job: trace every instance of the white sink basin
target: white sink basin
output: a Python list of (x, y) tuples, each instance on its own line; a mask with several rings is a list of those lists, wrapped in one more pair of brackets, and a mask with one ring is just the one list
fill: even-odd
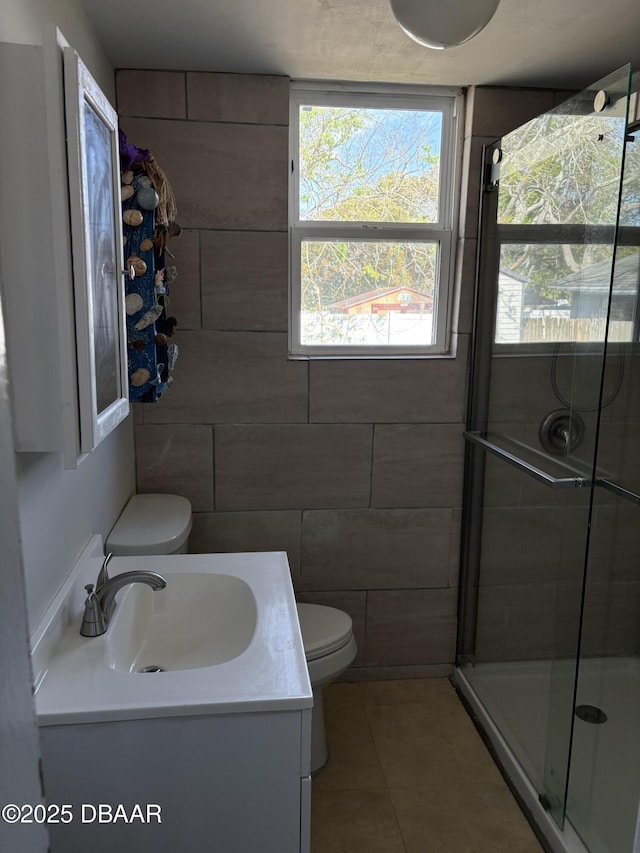
[[(155, 591), (140, 583), (123, 587), (116, 595), (117, 605), (105, 634), (91, 639), (79, 634), (86, 599), (85, 584), (95, 583), (103, 559), (83, 554), (32, 637), (32, 659), (36, 682), (36, 710), (40, 726), (174, 716), (259, 712), (311, 708), (313, 701), (287, 558), (283, 552), (260, 553), (114, 557), (109, 566), (111, 576), (134, 570), (157, 572), (167, 580), (166, 589)], [(140, 673), (149, 666), (165, 671)]]
[(166, 589), (154, 591), (144, 584), (136, 583), (122, 589), (117, 595), (118, 604), (108, 629), (105, 647), (105, 663), (112, 668), (133, 673), (184, 670), (218, 665), (238, 657), (249, 648), (256, 626), (258, 608), (250, 586), (240, 578), (225, 574), (184, 572), (179, 574), (165, 573)]

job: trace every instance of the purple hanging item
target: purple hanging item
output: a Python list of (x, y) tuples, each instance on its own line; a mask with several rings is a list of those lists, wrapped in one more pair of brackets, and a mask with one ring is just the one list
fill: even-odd
[(129, 170), (134, 163), (140, 163), (146, 160), (149, 156), (149, 149), (142, 149), (132, 144), (127, 143), (127, 139), (125, 134), (121, 129), (119, 132), (120, 166), (122, 172)]

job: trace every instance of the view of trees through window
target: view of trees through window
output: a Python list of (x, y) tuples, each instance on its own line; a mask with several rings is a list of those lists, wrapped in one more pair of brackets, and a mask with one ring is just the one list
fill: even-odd
[(412, 109), (345, 107), (302, 104), (299, 109), (299, 221), (326, 224), (321, 236), (304, 236), (300, 248), (301, 336), (303, 345), (431, 345), (439, 263), (438, 240), (419, 228), (420, 224), (437, 224), (440, 219), (440, 155), (443, 121), (441, 112)]
[[(640, 159), (638, 145), (628, 144), (621, 196), (620, 185), (625, 128), (623, 115), (565, 113), (561, 107), (518, 128), (502, 140), (503, 160), (500, 167), (498, 222), (502, 226), (496, 343), (534, 342), (543, 340), (596, 341), (604, 339), (614, 249), (616, 261), (611, 335), (620, 340), (630, 340), (636, 308), (640, 255), (638, 245), (614, 245), (614, 230), (619, 200), (621, 226), (640, 227)], [(542, 236), (538, 242), (530, 228), (524, 240), (514, 239), (520, 226), (541, 226)]]

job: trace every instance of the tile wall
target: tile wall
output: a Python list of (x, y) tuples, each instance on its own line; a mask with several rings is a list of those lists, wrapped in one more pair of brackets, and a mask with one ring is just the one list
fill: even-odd
[(183, 235), (170, 243), (179, 270), (170, 305), (179, 322), (177, 338), (180, 353), (173, 387), (157, 405), (136, 407), (137, 491), (177, 492), (192, 500), (194, 511), (193, 551), (287, 550), (299, 600), (334, 605), (352, 614), (359, 650), (350, 679), (398, 678), (447, 674), (454, 662), (467, 367), (476, 258), (481, 145), (552, 105), (555, 93), (530, 90), (471, 89), (464, 138), (455, 322), (456, 358), (435, 360), (289, 361), (287, 355), (287, 255), (288, 77), (123, 70), (117, 73), (118, 111), (129, 141), (151, 150), (175, 189)]

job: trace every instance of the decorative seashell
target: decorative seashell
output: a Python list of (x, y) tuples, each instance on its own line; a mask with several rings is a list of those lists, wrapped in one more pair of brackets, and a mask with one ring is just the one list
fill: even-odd
[(143, 300), (141, 296), (135, 292), (126, 296), (125, 301), (125, 307), (127, 316), (132, 316), (143, 308)]
[(170, 285), (176, 280), (177, 276), (177, 269), (175, 265), (166, 267), (165, 272), (165, 280), (166, 284)]
[(122, 217), (125, 224), (132, 226), (138, 226), (142, 223), (143, 219), (143, 214), (138, 210), (134, 209), (130, 209), (123, 212), (123, 216)]
[(127, 259), (126, 264), (126, 268), (129, 269), (133, 267), (136, 276), (140, 277), (145, 274), (147, 270), (147, 266), (146, 262), (136, 255), (132, 255)]
[(137, 199), (137, 204), (142, 208), (146, 210), (154, 210), (157, 206), (159, 202), (159, 197), (157, 192), (151, 187), (143, 187), (138, 190)]
[(144, 339), (137, 339), (129, 343), (130, 347), (137, 351), (144, 351), (146, 345)]
[(177, 237), (181, 235), (182, 231), (182, 227), (175, 221), (171, 221), (168, 225), (168, 232), (169, 238)]
[(123, 202), (133, 197), (135, 193), (133, 186), (129, 185), (123, 185), (121, 188), (121, 198)]
[(135, 325), (134, 328), (139, 331), (147, 327), (156, 321), (162, 313), (163, 308), (159, 305), (155, 305), (149, 309)]
[(166, 335), (162, 333), (159, 333), (155, 335), (155, 343), (161, 346), (167, 344), (167, 339)]
[(153, 240), (147, 238), (140, 242), (140, 251), (144, 252), (149, 251), (153, 248)]
[(139, 188), (147, 188), (152, 186), (152, 181), (147, 175), (139, 176), (137, 183)]
[(132, 183), (134, 179), (134, 174), (132, 170), (128, 170), (123, 172), (121, 176), (121, 180), (122, 184), (127, 185)]
[(138, 368), (130, 377), (130, 382), (132, 386), (138, 387), (144, 385), (149, 379), (151, 374), (148, 369), (142, 368)]

